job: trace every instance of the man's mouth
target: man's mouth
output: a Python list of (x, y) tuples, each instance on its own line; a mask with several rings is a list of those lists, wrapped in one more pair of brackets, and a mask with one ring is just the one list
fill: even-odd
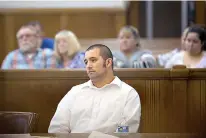
[(94, 73), (96, 71), (88, 71), (88, 73)]

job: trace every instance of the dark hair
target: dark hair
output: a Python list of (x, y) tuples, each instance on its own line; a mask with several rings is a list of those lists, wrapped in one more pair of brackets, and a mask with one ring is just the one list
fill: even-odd
[(39, 26), (41, 31), (43, 31), (43, 27), (39, 21), (29, 21), (31, 22), (27, 23), (27, 25), (35, 26)]
[(86, 50), (86, 52), (96, 48), (100, 49), (100, 54), (104, 60), (108, 60), (106, 59), (110, 58), (112, 59), (112, 69), (113, 67), (113, 55), (111, 51), (108, 46), (101, 44), (96, 44), (89, 46)]
[(186, 35), (187, 38), (188, 34), (194, 32), (192, 33), (197, 33), (202, 45), (202, 50), (204, 50), (205, 52), (206, 48), (206, 30), (205, 26), (198, 24), (197, 24), (190, 26), (190, 27)]

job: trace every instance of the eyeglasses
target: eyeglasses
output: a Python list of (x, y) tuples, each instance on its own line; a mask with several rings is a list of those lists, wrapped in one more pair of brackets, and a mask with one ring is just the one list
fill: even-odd
[(17, 39), (21, 40), (22, 39), (25, 37), (27, 38), (31, 38), (33, 36), (37, 36), (34, 34), (23, 34), (25, 35), (21, 35), (17, 36)]

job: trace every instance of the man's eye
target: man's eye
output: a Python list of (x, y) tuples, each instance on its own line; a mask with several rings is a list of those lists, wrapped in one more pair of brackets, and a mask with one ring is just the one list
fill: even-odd
[(96, 59), (93, 59), (90, 61), (95, 62), (96, 62)]

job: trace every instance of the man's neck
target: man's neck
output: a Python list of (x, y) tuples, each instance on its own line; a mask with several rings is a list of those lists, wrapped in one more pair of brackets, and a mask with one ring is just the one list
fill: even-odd
[(115, 78), (115, 76), (113, 74), (112, 72), (112, 74), (104, 76), (105, 77), (100, 78), (97, 80), (92, 80), (93, 85), (97, 87), (97, 88), (101, 88), (107, 84), (110, 84)]
[(32, 50), (23, 52), (25, 56), (32, 55), (34, 55), (37, 51), (37, 49), (30, 49)]

